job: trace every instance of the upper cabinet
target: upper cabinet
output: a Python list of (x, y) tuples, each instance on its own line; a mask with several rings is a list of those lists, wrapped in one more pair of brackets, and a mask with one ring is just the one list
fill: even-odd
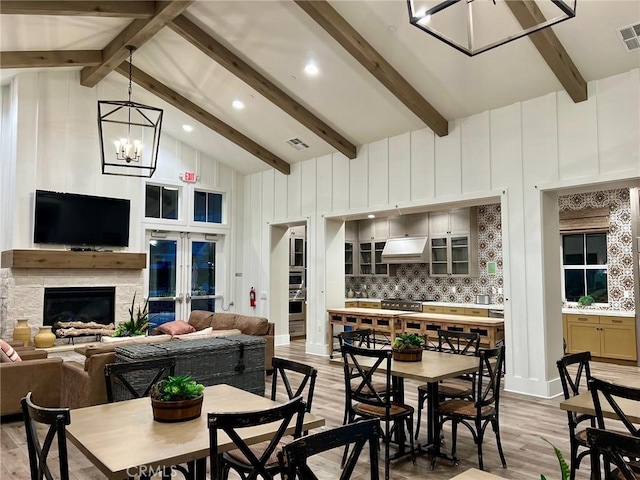
[(359, 241), (386, 240), (389, 236), (389, 223), (387, 218), (377, 218), (373, 219), (361, 220), (358, 222), (359, 236)]
[(429, 225), (428, 214), (425, 213), (421, 214), (417, 214), (403, 215), (389, 218), (388, 221), (389, 234), (388, 238), (413, 237), (425, 237), (429, 235)]
[(444, 212), (434, 212), (429, 214), (430, 254), (431, 260), (430, 276), (478, 276), (478, 265), (476, 207), (464, 209)]
[(306, 253), (305, 236), (306, 230), (305, 226), (290, 227), (290, 268), (304, 268), (306, 261)]
[(357, 265), (354, 261), (356, 257), (356, 248), (355, 250), (358, 234), (358, 225), (356, 221), (347, 221), (345, 224), (345, 275), (358, 275)]
[(372, 219), (362, 220), (358, 222), (359, 230), (358, 239), (358, 275), (389, 275), (389, 270), (387, 264), (382, 263), (382, 254), (386, 241), (389, 236), (389, 223), (387, 218), (382, 218), (378, 219)]

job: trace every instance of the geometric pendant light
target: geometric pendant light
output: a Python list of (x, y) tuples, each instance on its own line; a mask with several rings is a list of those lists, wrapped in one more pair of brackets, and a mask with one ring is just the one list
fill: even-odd
[(151, 178), (156, 169), (160, 138), (163, 110), (158, 108), (137, 103), (132, 101), (132, 58), (135, 47), (126, 46), (130, 53), (129, 58), (129, 84), (127, 101), (98, 101), (98, 121), (102, 168), (102, 174)]

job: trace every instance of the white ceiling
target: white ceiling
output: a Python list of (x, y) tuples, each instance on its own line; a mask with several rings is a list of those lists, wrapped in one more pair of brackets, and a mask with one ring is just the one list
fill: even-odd
[[(299, 7), (292, 1), (222, 1), (198, 0), (184, 13), (187, 17), (242, 58), (357, 146), (426, 126), (390, 93)], [(471, 58), (466, 56), (410, 25), (405, 0), (332, 1), (331, 5), (447, 119), (452, 120), (561, 90), (561, 85), (527, 37)], [(333, 148), (171, 30), (165, 28), (134, 54), (134, 65), (208, 111), (288, 162), (292, 163), (334, 152)], [(628, 54), (618, 36), (617, 28), (640, 22), (640, 0), (578, 0), (577, 17), (552, 27), (586, 82), (640, 68), (640, 51)], [(129, 23), (129, 19), (84, 17), (0, 15), (0, 49), (4, 51), (23, 50), (102, 49)], [(134, 100), (165, 108), (164, 131), (243, 173), (269, 169), (266, 164), (142, 89), (134, 86)], [(317, 77), (308, 77), (302, 70), (309, 59), (315, 61), (321, 71)], [(284, 142), (297, 136), (312, 147), (298, 152)], [(126, 96), (126, 80), (119, 73), (113, 73), (104, 81), (121, 83), (123, 100)], [(0, 79), (5, 82), (20, 70), (2, 70)], [(232, 109), (231, 101), (241, 99), (247, 107), (240, 111)], [(491, 27), (512, 21), (509, 17), (497, 16)], [(181, 129), (186, 122), (196, 129), (188, 134)], [(498, 1), (495, 12), (507, 8)]]

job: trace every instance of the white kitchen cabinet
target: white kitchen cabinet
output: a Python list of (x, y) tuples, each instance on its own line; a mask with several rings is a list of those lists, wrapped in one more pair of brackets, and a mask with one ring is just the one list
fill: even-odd
[(476, 208), (472, 207), (467, 209), (444, 212), (434, 212), (429, 214), (430, 254), (430, 276), (478, 276), (478, 270)]
[(390, 217), (388, 220), (389, 238), (412, 237), (426, 237), (429, 233), (428, 214), (424, 213), (422, 214), (413, 214)]
[(345, 241), (348, 242), (355, 242), (357, 239), (358, 226), (358, 222), (354, 221), (348, 221), (346, 222), (345, 223)]
[(304, 268), (306, 261), (306, 253), (305, 251), (306, 247), (305, 236), (306, 230), (305, 226), (290, 227), (290, 268)]
[(373, 219), (360, 220), (358, 223), (358, 231), (359, 229), (358, 237), (360, 241), (374, 240), (378, 239), (385, 240), (389, 237), (389, 223), (387, 218), (375, 218)]

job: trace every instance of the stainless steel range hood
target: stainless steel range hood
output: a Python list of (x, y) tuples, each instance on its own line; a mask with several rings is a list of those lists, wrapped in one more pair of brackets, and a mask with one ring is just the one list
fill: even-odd
[(428, 263), (428, 241), (427, 237), (402, 237), (388, 239), (382, 253), (382, 262), (389, 264), (412, 263)]

